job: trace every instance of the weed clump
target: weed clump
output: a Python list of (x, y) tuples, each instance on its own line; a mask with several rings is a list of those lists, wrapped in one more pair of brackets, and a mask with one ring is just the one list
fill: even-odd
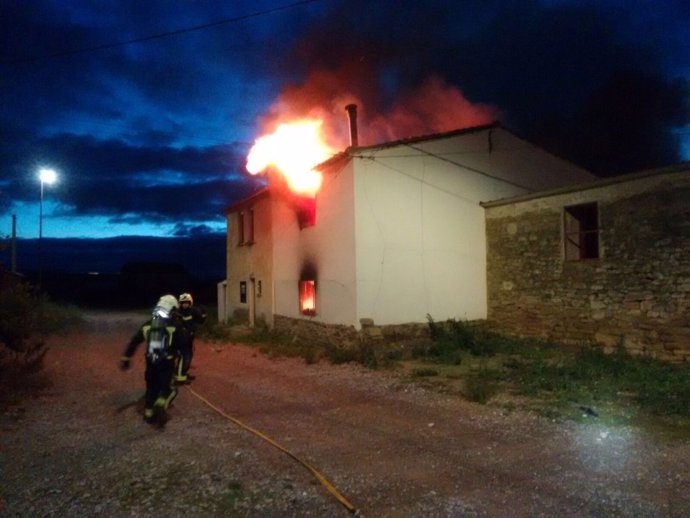
[(47, 349), (44, 343), (45, 335), (62, 331), (71, 325), (82, 321), (81, 315), (70, 308), (63, 308), (50, 303), (45, 295), (35, 291), (27, 283), (13, 283), (0, 289), (0, 403), (6, 404), (32, 390), (45, 386), (46, 382), (41, 372)]
[(411, 351), (413, 360), (449, 366), (463, 382), (462, 393), (468, 400), (484, 403), (500, 392), (533, 398), (538, 401), (549, 402), (543, 413), (557, 412), (556, 407), (564, 409), (616, 404), (625, 405), (632, 403), (648, 415), (685, 419), (690, 418), (690, 371), (685, 366), (675, 365), (647, 356), (632, 356), (622, 346), (610, 355), (594, 344), (583, 344), (577, 349), (563, 347), (543, 340), (505, 336), (488, 329), (484, 323), (450, 320), (437, 323), (428, 315), (430, 342), (416, 344)]
[(427, 315), (430, 336), (433, 343), (424, 351), (424, 355), (434, 357), (439, 363), (460, 365), (462, 356), (465, 352), (477, 357), (492, 357), (498, 353), (508, 351), (512, 343), (504, 337), (487, 329), (481, 323), (473, 322), (465, 322), (452, 319), (442, 322), (435, 322), (431, 316)]
[(464, 380), (464, 388), (463, 393), (468, 400), (479, 403), (485, 403), (500, 391), (500, 373), (495, 370), (481, 366), (476, 370), (470, 371)]

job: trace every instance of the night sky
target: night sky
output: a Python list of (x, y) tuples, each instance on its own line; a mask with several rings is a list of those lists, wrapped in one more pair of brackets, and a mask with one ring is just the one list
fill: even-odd
[[(81, 255), (78, 270), (118, 269), (116, 261), (139, 260), (136, 246), (124, 255), (123, 239), (114, 236), (152, 236), (176, 239), (193, 248), (194, 238), (216, 239), (218, 271), (222, 272), (224, 220), (222, 209), (259, 189), (262, 181), (248, 176), (243, 166), (253, 141), (287, 117), (322, 115), (333, 147), (340, 150), (349, 145), (344, 107), (350, 101), (359, 105), (360, 145), (427, 134), (498, 120), (519, 135), (604, 177), (690, 160), (690, 113), (687, 94), (690, 75), (690, 2), (668, 0), (513, 0), (417, 1), (336, 0), (172, 1), (11, 0), (0, 3), (0, 139), (0, 239), (11, 234), (11, 214), (16, 214), (19, 240), (35, 240), (39, 233), (40, 167), (54, 168), (59, 182), (44, 189), (43, 237), (47, 239), (70, 238), (91, 251)], [(59, 265), (79, 250), (76, 245), (53, 255), (53, 265)], [(7, 251), (2, 251), (0, 264), (8, 268)], [(21, 255), (24, 265), (32, 261), (32, 254)]]

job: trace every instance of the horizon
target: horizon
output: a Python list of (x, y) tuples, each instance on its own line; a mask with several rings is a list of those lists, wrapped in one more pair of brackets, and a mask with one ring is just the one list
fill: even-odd
[[(199, 278), (223, 280), (226, 275), (225, 269), (226, 237), (224, 232), (193, 237), (149, 236), (120, 236), (101, 238), (43, 238), (41, 244), (38, 238), (16, 238), (16, 271), (23, 274), (50, 273), (91, 274), (95, 273), (112, 275), (120, 274), (126, 264), (141, 263), (177, 264), (182, 266), (191, 274)], [(0, 250), (0, 263), (7, 271), (11, 271), (11, 239), (7, 239), (5, 248)], [(39, 252), (41, 246), (42, 260)]]

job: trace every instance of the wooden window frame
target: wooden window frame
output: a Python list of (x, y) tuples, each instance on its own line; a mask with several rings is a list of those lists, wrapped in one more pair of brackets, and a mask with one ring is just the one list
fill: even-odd
[(563, 256), (566, 261), (578, 261), (594, 259), (600, 259), (600, 246), (599, 206), (596, 201), (563, 207)]

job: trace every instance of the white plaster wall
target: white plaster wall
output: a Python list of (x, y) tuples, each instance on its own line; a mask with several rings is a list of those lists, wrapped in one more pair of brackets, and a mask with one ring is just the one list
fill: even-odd
[(361, 158), (354, 158), (355, 176), (355, 214), (357, 281), (357, 318), (371, 318), (380, 325), (410, 322), (425, 322), (427, 313), (437, 320), (487, 318), (485, 215), (479, 202), (524, 194), (547, 187), (592, 179), (591, 174), (555, 158), (499, 129), (490, 136), (485, 132), (414, 144), (360, 150)]
[[(354, 325), (356, 321), (354, 230), (354, 207), (352, 169), (348, 165), (344, 170), (325, 172), (323, 186), (316, 197), (316, 225), (300, 230), (295, 212), (288, 199), (283, 197), (274, 204), (274, 246), (273, 255), (275, 282), (275, 313), (289, 317), (308, 319), (321, 322)], [(300, 275), (305, 264), (311, 264), (316, 272), (317, 290), (316, 315), (311, 317), (300, 314), (298, 288)]]
[[(499, 127), (489, 130), (411, 144), (414, 148), (438, 157), (452, 167), (464, 167), (477, 173), (478, 178), (505, 180), (503, 183), (493, 184), (494, 192), (490, 190), (485, 192), (482, 201), (489, 201), (502, 198), (507, 194), (501, 185), (517, 188), (522, 187), (525, 192), (533, 192), (589, 182), (598, 179), (595, 175), (569, 162), (555, 156)], [(415, 151), (408, 147), (408, 152)]]
[[(250, 277), (254, 276), (255, 286), (261, 281), (261, 294), (255, 293), (255, 314), (258, 319), (264, 319), (267, 323), (272, 323), (272, 288), (273, 282), (271, 261), (273, 244), (272, 237), (271, 198), (267, 195), (249, 201), (241, 210), (253, 208), (254, 212), (254, 244), (238, 246), (238, 223), (237, 212), (232, 212), (227, 215), (228, 234), (227, 249), (227, 316), (231, 317), (235, 309), (249, 310), (249, 299), (251, 286)], [(240, 284), (243, 281), (247, 283), (247, 303), (240, 302)]]
[(358, 160), (355, 187), (357, 204), (356, 209), (358, 318), (373, 318), (376, 324), (389, 324), (409, 322), (424, 322), (428, 313), (437, 320), (451, 318), (485, 318), (486, 311), (485, 244), (483, 210), (477, 203), (465, 197), (457, 179), (454, 183), (445, 170), (435, 172), (430, 170), (427, 158), (405, 159), (379, 156), (380, 161)]

